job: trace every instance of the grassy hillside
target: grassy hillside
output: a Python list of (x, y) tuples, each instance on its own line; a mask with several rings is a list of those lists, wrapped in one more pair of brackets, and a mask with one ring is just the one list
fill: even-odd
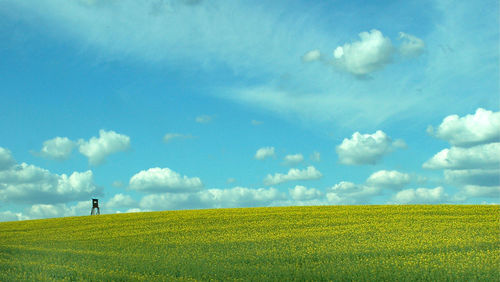
[(236, 280), (372, 280), (498, 280), (500, 276), (499, 206), (323, 206), (177, 211), (92, 216), (0, 223), (0, 281), (65, 279), (72, 280)]

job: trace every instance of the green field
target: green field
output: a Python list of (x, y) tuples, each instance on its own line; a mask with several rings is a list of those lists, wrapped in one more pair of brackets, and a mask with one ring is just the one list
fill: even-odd
[(277, 281), (294, 280), (428, 280), (498, 281), (500, 277), (500, 206), (493, 206), (415, 205), (411, 206), (328, 206), (198, 210), (88, 216), (0, 223), (0, 281), (91, 280), (95, 281), (126, 280), (273, 280)]

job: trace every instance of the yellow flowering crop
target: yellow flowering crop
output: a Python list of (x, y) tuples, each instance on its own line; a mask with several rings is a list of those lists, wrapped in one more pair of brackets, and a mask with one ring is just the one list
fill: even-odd
[(0, 223), (0, 281), (51, 281), (56, 280), (129, 281), (161, 281), (232, 280), (254, 281), (271, 280), (275, 281), (302, 280), (310, 281), (339, 280), (423, 280), (474, 281), (500, 280), (500, 206), (412, 205), (408, 206), (329, 206), (196, 210), (88, 216)]

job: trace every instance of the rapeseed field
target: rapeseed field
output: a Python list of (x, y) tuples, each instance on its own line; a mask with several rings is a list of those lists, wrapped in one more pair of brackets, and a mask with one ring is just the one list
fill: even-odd
[(333, 206), (254, 208), (175, 211), (88, 216), (0, 223), (0, 281), (50, 281), (54, 280), (129, 281), (184, 281), (207, 280), (278, 281), (301, 280), (316, 281), (369, 280), (400, 281), (413, 280), (436, 281), (500, 281), (500, 206), (411, 205), (407, 206)]

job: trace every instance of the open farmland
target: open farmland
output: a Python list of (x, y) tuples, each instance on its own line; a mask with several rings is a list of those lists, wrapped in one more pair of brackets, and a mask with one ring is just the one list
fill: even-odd
[(330, 206), (229, 209), (176, 211), (90, 216), (0, 223), (0, 281), (23, 280), (171, 280), (325, 280), (498, 280), (500, 276), (499, 206), (482, 206), (415, 205), (411, 206)]

